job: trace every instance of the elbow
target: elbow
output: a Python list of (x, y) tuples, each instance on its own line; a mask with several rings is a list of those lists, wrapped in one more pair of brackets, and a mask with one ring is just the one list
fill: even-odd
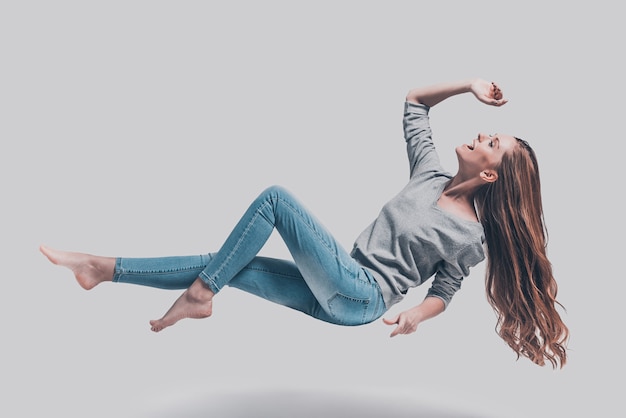
[(409, 90), (405, 98), (406, 101), (409, 102), (417, 104), (421, 104), (421, 102), (419, 100), (416, 89), (413, 89)]
[(410, 89), (406, 96), (405, 100), (410, 103), (431, 107), (431, 105), (427, 103), (425, 103), (429, 100), (424, 100), (424, 92), (421, 88)]

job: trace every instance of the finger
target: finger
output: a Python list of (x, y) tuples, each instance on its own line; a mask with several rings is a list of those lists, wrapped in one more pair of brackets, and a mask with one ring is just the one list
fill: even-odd
[(403, 333), (404, 325), (403, 316), (400, 314), (393, 319), (395, 320), (393, 323), (398, 325), (391, 334), (390, 337), (393, 337), (402, 333)]
[(397, 326), (391, 334), (390, 333), (390, 338), (392, 338), (398, 335), (399, 333), (400, 335), (400, 331), (401, 329), (399, 325), (398, 328)]
[(496, 84), (494, 84), (495, 89), (494, 92), (495, 96), (494, 97), (499, 100), (503, 98), (503, 93), (501, 88)]
[(396, 316), (392, 318), (394, 319), (389, 319), (383, 318), (383, 322), (388, 325), (398, 324), (398, 316)]

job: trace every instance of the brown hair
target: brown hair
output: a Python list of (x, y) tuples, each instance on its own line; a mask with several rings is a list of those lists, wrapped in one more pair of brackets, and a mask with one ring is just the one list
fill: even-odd
[(486, 288), (487, 298), (498, 317), (496, 331), (518, 355), (523, 355), (542, 367), (548, 359), (553, 368), (562, 367), (566, 364), (566, 343), (569, 337), (569, 331), (556, 309), (556, 305), (563, 307), (557, 300), (557, 284), (553, 276), (551, 264), (546, 256), (547, 234), (543, 213), (538, 165), (535, 153), (526, 141), (516, 138), (518, 146), (504, 155), (498, 169), (498, 180), (482, 187), (475, 196), (476, 206), (485, 231), (487, 254)]

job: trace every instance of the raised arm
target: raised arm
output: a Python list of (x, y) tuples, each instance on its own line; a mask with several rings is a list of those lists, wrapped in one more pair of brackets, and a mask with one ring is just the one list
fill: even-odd
[(494, 106), (501, 106), (508, 102), (504, 99), (502, 91), (496, 83), (483, 80), (483, 79), (476, 78), (466, 80), (451, 82), (441, 83), (424, 87), (420, 87), (410, 90), (406, 97), (406, 101), (414, 103), (421, 104), (431, 107), (452, 96), (470, 92), (479, 100), (486, 104)]

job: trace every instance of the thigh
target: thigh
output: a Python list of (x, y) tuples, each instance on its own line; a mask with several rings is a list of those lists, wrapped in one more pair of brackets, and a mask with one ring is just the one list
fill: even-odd
[[(310, 289), (325, 310), (330, 313), (337, 312), (336, 316), (341, 316), (340, 311), (345, 313), (345, 309), (333, 309), (333, 304), (346, 306), (355, 304), (347, 303), (336, 303), (340, 301), (361, 301), (363, 306), (373, 303), (379, 304), (380, 289), (371, 275), (348, 253), (316, 218), (297, 200), (288, 192), (282, 189), (277, 189), (275, 198), (276, 226), (291, 254), (300, 273)], [(363, 320), (368, 320), (367, 314)]]
[(257, 256), (229, 282), (228, 286), (242, 290), (278, 304), (294, 309), (321, 320), (333, 322), (326, 312), (322, 307), (302, 276), (296, 264), (290, 260), (286, 260)]
[[(299, 267), (292, 261), (257, 256), (229, 282), (229, 286), (242, 290), (287, 307), (297, 310), (315, 318), (330, 323), (350, 326), (368, 323), (378, 318), (384, 313), (385, 307), (380, 291), (377, 285), (364, 278), (358, 278), (349, 285), (326, 289), (322, 292), (313, 292), (309, 285), (310, 280), (306, 280)], [(320, 300), (320, 293), (325, 294)]]

